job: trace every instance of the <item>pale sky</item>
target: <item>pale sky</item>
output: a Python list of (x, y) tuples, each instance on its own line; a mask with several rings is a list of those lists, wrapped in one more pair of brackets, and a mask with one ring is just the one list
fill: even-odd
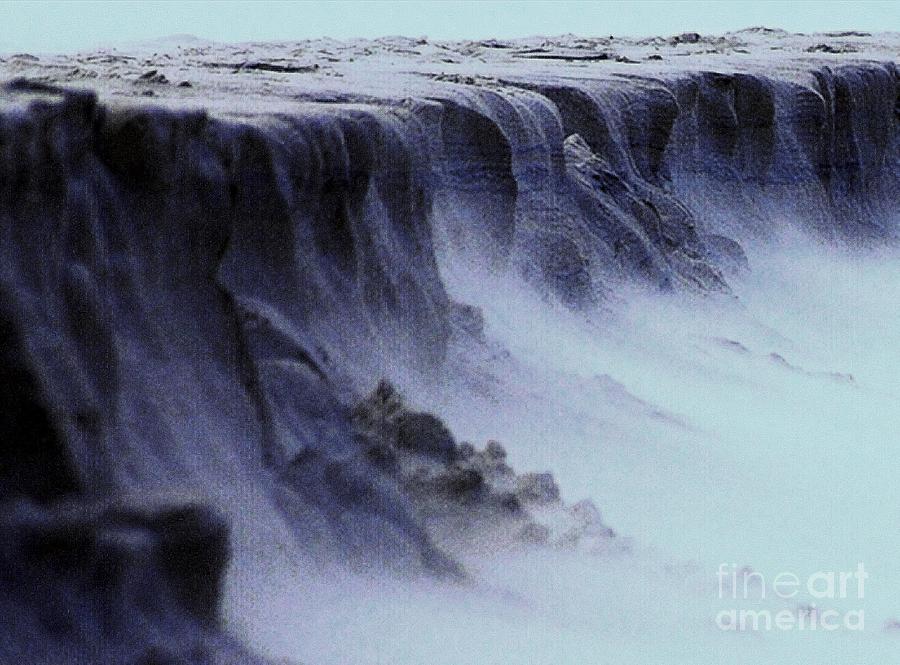
[(843, 30), (900, 31), (900, 1), (730, 1), (659, 0), (570, 2), (480, 0), (476, 1), (320, 1), (316, 2), (256, 1), (86, 1), (72, 0), (37, 2), (0, 0), (0, 51), (60, 52), (186, 33), (218, 41), (285, 40), (327, 36), (339, 38), (393, 35), (426, 36), (438, 39), (506, 37), (561, 34), (637, 36), (668, 35), (690, 30), (705, 33), (717, 33), (757, 25), (778, 27), (797, 32)]

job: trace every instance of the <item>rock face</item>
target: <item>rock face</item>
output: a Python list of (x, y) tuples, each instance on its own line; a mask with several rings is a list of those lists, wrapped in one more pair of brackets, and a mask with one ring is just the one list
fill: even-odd
[(589, 219), (604, 220), (597, 228), (619, 264), (626, 270), (664, 288), (672, 288), (674, 279), (706, 291), (724, 291), (728, 288), (715, 263), (726, 264), (701, 241), (690, 212), (673, 197), (658, 189), (648, 186), (633, 185), (616, 173), (609, 163), (595, 153), (579, 134), (571, 134), (563, 144), (568, 170), (577, 190), (576, 198), (585, 217)]
[[(13, 56), (0, 61), (0, 430), (0, 507), (9, 535), (0, 620), (13, 621), (9, 662), (66, 662), (100, 648), (95, 662), (125, 662), (175, 630), (179, 661), (195, 633), (230, 655), (242, 652), (212, 626), (225, 552), (222, 525), (203, 511), (60, 516), (61, 505), (185, 490), (246, 528), (271, 513), (290, 525), (296, 546), (353, 561), (388, 562), (457, 577), (463, 574), (449, 553), (484, 542), (606, 542), (611, 538), (591, 504), (563, 505), (552, 477), (514, 474), (497, 444), (478, 449), (458, 442), (436, 416), (411, 410), (387, 383), (363, 400), (375, 377), (441, 376), (452, 338), (484, 344), (484, 323), (476, 309), (449, 299), (438, 265), (470, 262), (515, 279), (575, 309), (594, 307), (627, 283), (705, 293), (727, 291), (729, 277), (749, 268), (744, 248), (776, 241), (788, 227), (842, 243), (871, 244), (896, 241), (900, 190), (900, 88), (894, 36), (808, 36), (756, 30), (715, 37), (694, 34), (647, 40), (553, 38), (502, 43), (388, 39), (371, 42), (169, 46), (134, 55), (105, 50), (74, 56)], [(170, 610), (151, 620), (111, 568), (96, 578), (90, 564), (106, 557), (107, 548), (135, 580), (167, 579), (155, 598)], [(33, 605), (43, 594), (60, 607), (91, 605), (92, 627), (65, 624), (53, 638)], [(26, 554), (23, 532), (61, 531), (58, 555), (38, 571)], [(137, 627), (98, 647), (102, 616), (116, 602)], [(26, 648), (47, 639), (47, 654)], [(169, 662), (161, 651), (143, 662)]]
[(354, 436), (367, 457), (401, 488), (416, 515), (425, 524), (431, 538), (452, 552), (462, 554), (474, 547), (496, 549), (525, 543), (586, 548), (607, 551), (627, 547), (627, 543), (616, 539), (614, 532), (603, 524), (598, 510), (587, 500), (570, 507), (561, 501), (559, 488), (550, 473), (516, 474), (507, 463), (507, 453), (499, 442), (489, 441), (482, 450), (467, 443), (457, 443), (444, 424), (434, 415), (411, 410), (391, 384), (382, 381), (369, 396), (353, 408)]
[(2, 579), (0, 586), (0, 606), (4, 619), (4, 638), (0, 647), (2, 662), (45, 663), (72, 663), (89, 657), (91, 663), (149, 663), (197, 664), (213, 662), (232, 663), (262, 663), (219, 630), (218, 619), (221, 589), (229, 556), (228, 527), (217, 514), (198, 506), (153, 509), (68, 503), (49, 509), (22, 501), (6, 505), (0, 520)]

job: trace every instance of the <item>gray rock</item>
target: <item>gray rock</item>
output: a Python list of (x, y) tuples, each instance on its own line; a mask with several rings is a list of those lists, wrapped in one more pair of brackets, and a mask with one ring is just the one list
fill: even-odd
[(442, 421), (432, 414), (412, 412), (401, 416), (398, 421), (397, 447), (406, 450), (438, 459), (448, 463), (454, 460), (456, 456), (456, 445), (452, 435)]
[(527, 473), (517, 478), (516, 489), (516, 496), (525, 504), (545, 504), (558, 502), (560, 498), (559, 488), (551, 473)]

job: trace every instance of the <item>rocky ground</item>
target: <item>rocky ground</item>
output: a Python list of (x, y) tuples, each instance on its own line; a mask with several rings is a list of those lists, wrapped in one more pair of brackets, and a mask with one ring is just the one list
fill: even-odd
[[(329, 39), (235, 44), (221, 44), (183, 35), (137, 44), (119, 45), (68, 55), (5, 53), (0, 58), (4, 77), (20, 75), (56, 83), (78, 83), (106, 89), (117, 96), (158, 97), (186, 102), (199, 99), (212, 106), (218, 101), (241, 108), (247, 102), (259, 105), (260, 101), (323, 99), (329, 90), (341, 101), (367, 101), (373, 95), (403, 95), (397, 77), (414, 74), (442, 81), (475, 85), (498, 85), (503, 75), (570, 71), (572, 76), (656, 76), (672, 71), (717, 68), (738, 71), (795, 69), (805, 64), (821, 64), (894, 59), (900, 50), (898, 33), (834, 32), (803, 35), (757, 26), (719, 36), (694, 33), (648, 38), (556, 36), (509, 40), (446, 41), (407, 37), (338, 41)], [(229, 98), (236, 92), (260, 98), (252, 101)]]

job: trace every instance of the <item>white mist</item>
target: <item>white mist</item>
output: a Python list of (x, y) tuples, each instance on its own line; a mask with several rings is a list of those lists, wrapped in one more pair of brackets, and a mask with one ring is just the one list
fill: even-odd
[[(567, 501), (594, 498), (608, 524), (631, 542), (632, 553), (598, 557), (556, 550), (509, 553), (466, 561), (476, 580), (472, 586), (456, 587), (435, 582), (382, 579), (279, 567), (244, 573), (230, 613), (242, 633), (264, 653), (307, 663), (711, 663), (882, 662), (897, 644), (883, 624), (900, 614), (900, 582), (895, 557), (900, 548), (900, 469), (894, 448), (900, 432), (900, 318), (894, 314), (900, 293), (900, 263), (895, 256), (872, 253), (854, 256), (804, 243), (805, 249), (752, 257), (753, 273), (733, 281), (737, 297), (659, 296), (634, 291), (595, 315), (575, 314), (543, 301), (521, 286), (493, 277), (492, 289), (484, 288), (485, 276), (445, 267), (445, 277), (454, 297), (483, 307), (489, 339), (510, 351), (494, 360), (473, 360), (466, 372), (492, 388), (489, 394), (454, 384), (422, 404), (444, 415), (459, 439), (503, 441), (517, 470), (552, 470)], [(818, 571), (854, 571), (862, 562), (869, 574), (864, 598), (815, 599), (804, 589), (791, 600), (719, 597), (715, 573), (722, 564), (757, 571), (768, 580), (789, 572), (803, 579)], [(865, 631), (722, 631), (715, 625), (718, 612), (735, 607), (797, 611), (814, 603), (820, 611), (865, 611)]]

